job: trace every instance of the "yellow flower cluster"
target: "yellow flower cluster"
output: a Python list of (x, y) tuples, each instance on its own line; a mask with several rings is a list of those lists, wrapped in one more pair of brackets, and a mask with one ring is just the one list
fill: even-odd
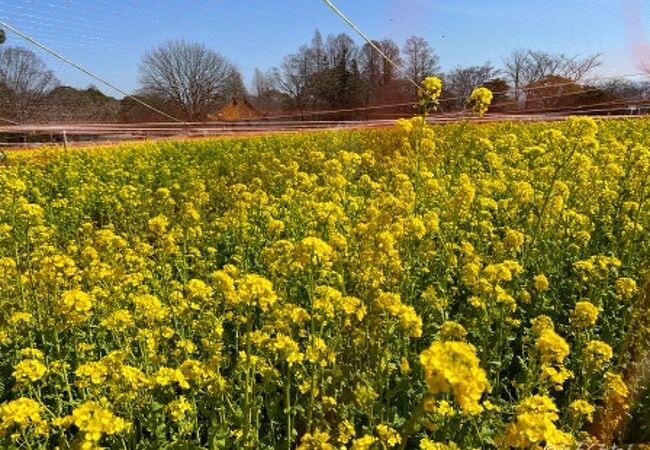
[(611, 359), (613, 355), (613, 351), (611, 346), (603, 341), (595, 340), (590, 340), (585, 346), (582, 353), (584, 363), (588, 368), (602, 369)]
[(166, 409), (173, 421), (179, 423), (186, 419), (186, 415), (191, 414), (194, 410), (193, 404), (189, 402), (185, 396), (182, 396), (177, 399), (169, 403), (166, 407)]
[(46, 434), (47, 430), (47, 424), (42, 415), (44, 407), (33, 399), (22, 397), (0, 405), (0, 437), (11, 434), (17, 438), (29, 428), (34, 428), (37, 434)]
[[(650, 250), (650, 209), (646, 207), (650, 166), (650, 120), (595, 120), (584, 117), (534, 125), (507, 123), (429, 125), (425, 116), (435, 108), (443, 86), (433, 77), (422, 82), (421, 115), (400, 121), (394, 129), (345, 131), (227, 139), (129, 144), (111, 148), (11, 153), (0, 171), (0, 448), (156, 448), (163, 446), (245, 448), (479, 448), (492, 441), (524, 449), (581, 439), (582, 427), (593, 418), (604, 429), (614, 429), (625, 413), (644, 424), (647, 401), (627, 386), (631, 352), (612, 355), (628, 341), (635, 347), (647, 338), (648, 305), (642, 299)], [(487, 93), (477, 90), (475, 106), (480, 115), (489, 102)]]
[(548, 330), (553, 331), (554, 329), (554, 325), (553, 321), (549, 316), (545, 315), (539, 315), (531, 320), (531, 331), (539, 337), (543, 334), (542, 333)]
[(375, 430), (378, 437), (384, 448), (393, 448), (401, 443), (401, 437), (399, 433), (394, 429), (384, 424), (377, 425)]
[(386, 311), (392, 316), (398, 318), (403, 329), (409, 333), (412, 337), (420, 337), (422, 334), (422, 321), (412, 306), (405, 305), (401, 302), (398, 294), (385, 293), (383, 292), (378, 295), (377, 303), (380, 308)]
[(371, 435), (366, 435), (362, 437), (354, 440), (349, 450), (369, 450), (378, 439)]
[(570, 352), (569, 346), (565, 340), (553, 330), (549, 328), (542, 330), (535, 343), (536, 348), (540, 351), (542, 363), (553, 363), (562, 364)]
[[(598, 279), (606, 277), (613, 272), (613, 271), (621, 266), (621, 262), (618, 258), (604, 255), (595, 255), (585, 260), (581, 260), (574, 263), (574, 267), (578, 273), (579, 273), (583, 280), (587, 281), (591, 278)], [(630, 282), (623, 282), (629, 292)]]
[(459, 450), (459, 448), (455, 443), (451, 442), (446, 444), (438, 442), (434, 442), (430, 440), (425, 438), (420, 441), (419, 448), (422, 450)]
[(543, 274), (539, 274), (535, 276), (534, 276), (533, 280), (535, 289), (539, 292), (543, 292), (549, 289), (549, 283), (547, 277)]
[(432, 343), (430, 347), (421, 353), (420, 360), (425, 372), (425, 379), (429, 392), (433, 394), (452, 391), (460, 407), (465, 414), (472, 415), (480, 413), (483, 409), (480, 403), (481, 396), (488, 387), (486, 372), (480, 367), (475, 348), (471, 345), (463, 342), (445, 341), (437, 341)]
[(524, 399), (518, 403), (515, 409), (516, 413), (516, 421), (507, 425), (505, 433), (501, 438), (503, 443), (507, 446), (515, 448), (530, 448), (542, 445), (557, 447), (570, 446), (573, 442), (571, 435), (558, 429), (555, 423), (559, 419), (557, 407), (551, 398), (539, 395), (535, 395)]
[(479, 87), (474, 89), (471, 93), (468, 101), (473, 104), (473, 110), (482, 117), (484, 115), (490, 105), (493, 98), (493, 93), (487, 88), (483, 87)]
[(438, 333), (440, 339), (444, 341), (460, 341), (464, 340), (467, 334), (467, 330), (460, 324), (456, 322), (452, 321), (444, 321)]
[(262, 276), (255, 274), (248, 274), (241, 277), (237, 283), (236, 303), (250, 307), (257, 307), (264, 312), (268, 311), (271, 306), (276, 302), (277, 297), (274, 291), (272, 282)]
[(421, 83), (420, 89), (419, 87), (418, 91), (418, 95), (420, 98), (420, 104), (423, 106), (429, 103), (437, 104), (437, 102), (442, 92), (442, 82), (438, 77), (429, 76), (424, 79)]
[(626, 277), (621, 277), (616, 280), (615, 284), (615, 288), (618, 295), (621, 299), (630, 299), (635, 293), (637, 289), (636, 283), (633, 279)]
[(333, 450), (336, 448), (329, 442), (330, 438), (329, 433), (317, 431), (312, 433), (307, 433), (302, 436), (300, 444), (297, 448), (297, 450)]
[(606, 400), (615, 404), (621, 404), (627, 406), (626, 401), (629, 395), (629, 390), (621, 375), (611, 372), (607, 372), (604, 377), (605, 381)]
[(572, 321), (577, 327), (582, 328), (588, 328), (594, 326), (598, 318), (599, 312), (598, 308), (588, 301), (578, 301), (572, 313)]
[(19, 383), (27, 380), (34, 382), (42, 378), (47, 372), (47, 367), (42, 362), (37, 359), (26, 359), (17, 364), (14, 368), (12, 375)]
[(83, 434), (83, 441), (82, 448), (97, 448), (102, 436), (123, 433), (129, 429), (130, 424), (123, 419), (114, 415), (108, 410), (93, 401), (88, 401), (75, 408), (70, 416), (67, 416), (60, 420), (61, 425), (68, 427), (72, 425), (76, 426)]
[(64, 323), (72, 325), (80, 323), (88, 319), (90, 315), (93, 305), (92, 297), (88, 294), (80, 290), (70, 290), (72, 291), (67, 291), (62, 294), (60, 300), (56, 305), (56, 312), (61, 315)]
[(593, 413), (595, 412), (596, 408), (585, 400), (579, 399), (573, 401), (569, 406), (570, 411), (572, 415), (580, 417), (584, 417), (587, 422), (593, 422)]
[(574, 376), (573, 372), (560, 365), (559, 368), (554, 367), (548, 364), (542, 364), (542, 378), (547, 379), (553, 383), (555, 390), (559, 391), (563, 389), (563, 384), (569, 379)]

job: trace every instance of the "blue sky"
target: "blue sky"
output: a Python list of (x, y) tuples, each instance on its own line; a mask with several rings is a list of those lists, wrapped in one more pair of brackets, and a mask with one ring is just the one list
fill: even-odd
[[(226, 56), (239, 67), (246, 81), (250, 81), (254, 68), (266, 69), (281, 64), (283, 57), (309, 41), (317, 28), (324, 35), (351, 31), (319, 0), (134, 0), (1, 0), (0, 18), (10, 24), (130, 92), (137, 88), (138, 64), (143, 53), (167, 38), (181, 38), (202, 42)], [(372, 38), (392, 38), (401, 45), (408, 36), (415, 34), (427, 38), (439, 56), (443, 70), (491, 61), (496, 67), (515, 49), (534, 49), (564, 53), (568, 55), (601, 53), (603, 64), (594, 75), (601, 76), (626, 75), (638, 72), (640, 58), (650, 53), (646, 38), (650, 36), (650, 2), (638, 0), (335, 0), (335, 4)], [(85, 75), (37, 50), (63, 84), (85, 87), (94, 82)], [(10, 33), (6, 45), (29, 45)], [(118, 96), (109, 89), (98, 86), (105, 92)]]

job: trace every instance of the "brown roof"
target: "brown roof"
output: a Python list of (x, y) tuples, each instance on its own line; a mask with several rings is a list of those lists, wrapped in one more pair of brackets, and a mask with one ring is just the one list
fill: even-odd
[(207, 116), (209, 120), (214, 120), (233, 121), (245, 119), (252, 119), (262, 117), (262, 114), (244, 97), (233, 99), (216, 112)]

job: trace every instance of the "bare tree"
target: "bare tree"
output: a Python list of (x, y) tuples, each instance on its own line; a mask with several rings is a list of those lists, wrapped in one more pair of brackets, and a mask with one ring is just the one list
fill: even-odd
[(323, 42), (322, 36), (319, 30), (316, 30), (312, 39), (310, 50), (310, 55), (312, 62), (311, 61), (313, 71), (318, 72), (325, 69), (328, 63), (328, 59), (325, 46)]
[[(359, 62), (360, 70), (363, 80), (364, 95), (363, 96), (366, 104), (385, 100), (388, 95), (388, 91), (395, 91), (394, 83), (397, 79), (395, 67), (390, 63), (370, 44), (366, 43), (359, 52)], [(402, 65), (402, 61), (399, 48), (395, 42), (389, 39), (384, 39), (380, 41), (373, 41), (374, 46), (378, 48), (393, 62), (398, 65)]]
[(341, 67), (348, 68), (352, 65), (352, 61), (356, 60), (358, 55), (358, 47), (349, 35), (341, 33), (336, 36), (329, 35), (327, 39), (326, 50), (327, 58), (330, 68)]
[(52, 71), (48, 70), (42, 60), (31, 51), (20, 47), (8, 47), (0, 49), (0, 110), (11, 119), (21, 122), (35, 117), (37, 111), (47, 94), (59, 84)]
[(611, 79), (604, 82), (598, 83), (596, 86), (611, 96), (617, 98), (625, 99), (644, 100), (650, 98), (650, 81), (635, 81), (624, 79)]
[(189, 121), (202, 120), (222, 102), (230, 97), (241, 95), (244, 89), (239, 72), (225, 57), (199, 43), (192, 43), (181, 40), (172, 40), (163, 43), (145, 54), (139, 67), (140, 75), (141, 92), (145, 95), (158, 97), (165, 102), (173, 105), (181, 110)]
[(577, 57), (568, 58), (564, 67), (564, 75), (568, 78), (575, 81), (579, 81), (583, 79), (585, 75), (595, 68), (601, 65), (600, 54), (595, 54), (580, 58), (576, 56)]
[(361, 96), (361, 77), (358, 66), (359, 49), (355, 42), (345, 33), (328, 36), (324, 45), (320, 34), (317, 30), (310, 46), (304, 45), (299, 48), (297, 52), (286, 57), (282, 65), (279, 86), (279, 90), (290, 99), (288, 106), (301, 110), (312, 109), (347, 107), (357, 105)]
[(308, 90), (311, 77), (315, 73), (312, 65), (311, 52), (309, 47), (305, 46), (301, 46), (297, 53), (286, 56), (282, 65), (282, 74), (280, 86), (282, 91), (295, 101), (296, 105), (299, 109), (303, 109), (309, 102)]
[(563, 54), (553, 54), (541, 51), (525, 50), (516, 50), (509, 58), (504, 61), (504, 73), (513, 86), (515, 99), (519, 101), (525, 86), (546, 79), (551, 76), (564, 78), (576, 82), (580, 80), (590, 71), (600, 65), (599, 54), (582, 57), (577, 56), (569, 57)]
[(525, 84), (523, 79), (526, 66), (527, 66), (527, 56), (525, 52), (520, 50), (516, 50), (504, 63), (504, 73), (513, 84), (514, 96), (515, 101), (518, 102), (521, 96), (522, 90), (522, 86)]
[[(387, 57), (394, 63), (400, 67), (403, 63), (400, 53), (400, 49), (394, 41), (390, 39), (384, 39), (378, 42), (378, 46)], [(380, 61), (382, 81), (383, 85), (387, 85), (396, 80), (396, 68), (388, 61), (382, 57)]]
[(281, 84), (281, 76), (277, 68), (270, 68), (265, 73), (256, 67), (252, 81), (252, 93), (254, 97), (252, 100), (257, 108), (262, 111), (269, 112), (274, 112), (282, 110), (287, 104), (289, 99), (286, 94), (282, 93)]
[(425, 77), (434, 75), (439, 72), (440, 68), (439, 63), (439, 59), (428, 42), (423, 37), (411, 36), (405, 43), (402, 53), (404, 60), (406, 72), (412, 80), (419, 84)]
[[(360, 70), (370, 91), (380, 85), (382, 80), (382, 66), (381, 61), (383, 58), (368, 42), (359, 50), (359, 58)], [(379, 41), (372, 41), (376, 46), (380, 45)]]
[(312, 39), (310, 46), (306, 45), (301, 46), (296, 53), (286, 56), (281, 67), (281, 71), (275, 71), (279, 76), (277, 81), (279, 90), (292, 100), (292, 106), (302, 109), (315, 106), (318, 101), (318, 92), (323, 88), (320, 84), (327, 81), (323, 75), (335, 64), (334, 60), (339, 55), (346, 59), (350, 56), (344, 53), (348, 51), (348, 43), (342, 35), (338, 37), (329, 36), (325, 45), (320, 31), (316, 30)]
[(448, 104), (456, 108), (464, 108), (467, 99), (471, 94), (474, 88), (480, 87), (497, 77), (498, 73), (490, 63), (486, 63), (481, 66), (474, 66), (463, 68), (457, 68), (444, 75), (443, 82), (445, 97), (449, 99)]
[(267, 95), (267, 93), (277, 88), (277, 84), (276, 83), (277, 79), (275, 76), (277, 72), (272, 69), (266, 73), (262, 72), (259, 68), (255, 68), (252, 80), (252, 95), (259, 97), (263, 97)]
[[(396, 78), (394, 66), (390, 63), (372, 46), (368, 42), (360, 49), (359, 56), (360, 69), (366, 79), (370, 81), (372, 85), (379, 86), (386, 85), (392, 82)], [(401, 65), (402, 61), (399, 48), (395, 42), (390, 39), (384, 39), (380, 41), (373, 41), (373, 44), (378, 48), (395, 64)]]

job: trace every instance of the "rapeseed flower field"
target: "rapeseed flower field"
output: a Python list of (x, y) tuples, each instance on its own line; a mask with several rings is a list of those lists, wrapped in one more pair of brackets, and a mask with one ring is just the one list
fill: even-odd
[[(650, 258), (650, 121), (571, 119), (558, 123), (428, 125), (420, 118), (400, 121), (394, 129), (136, 144), (88, 150), (48, 150), (28, 155), (11, 155), (0, 171), (0, 447), (10, 449), (226, 449), (383, 449), (558, 448), (644, 435), (650, 414), (641, 370), (650, 332), (647, 281)], [(483, 115), (488, 94), (476, 92), (477, 113)]]

